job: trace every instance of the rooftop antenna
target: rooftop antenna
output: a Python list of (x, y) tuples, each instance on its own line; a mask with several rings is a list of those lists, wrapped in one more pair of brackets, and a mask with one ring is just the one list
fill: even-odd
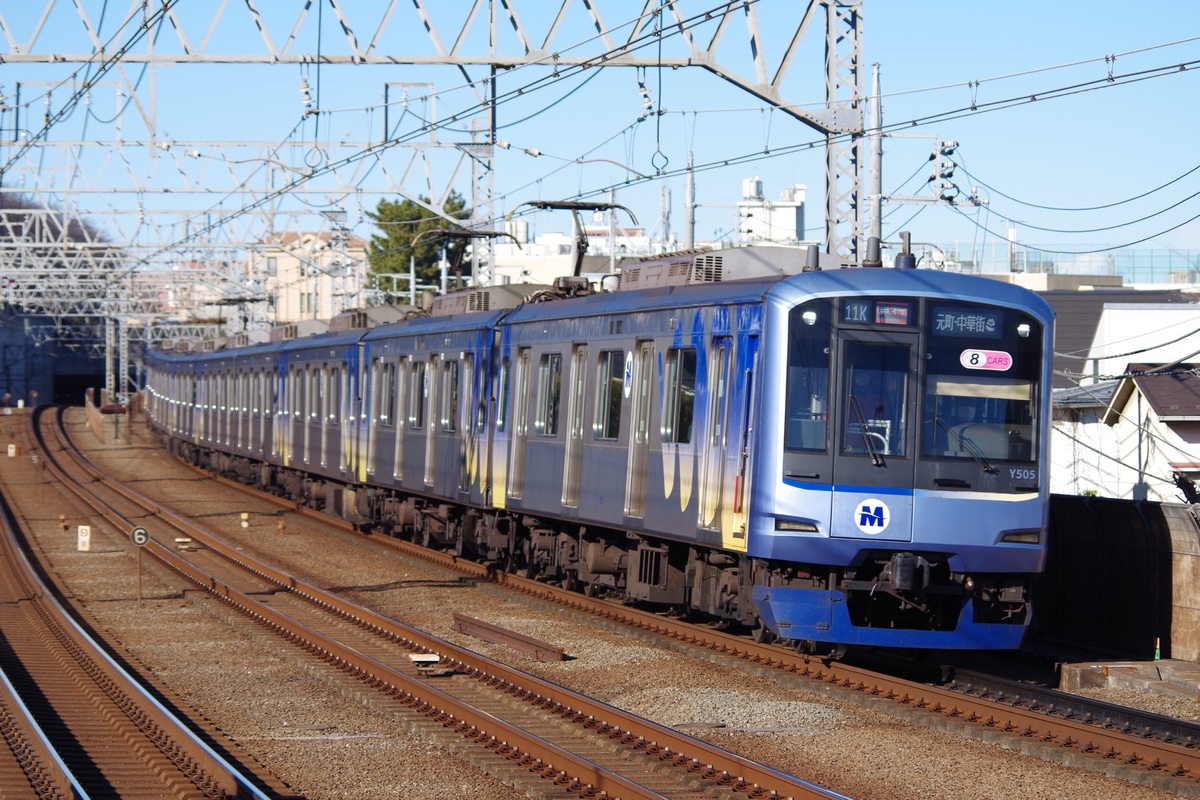
[(881, 255), (881, 243), (879, 237), (871, 236), (867, 241), (866, 254), (860, 265), (865, 268), (881, 268), (883, 265)]
[(904, 231), (900, 233), (902, 243), (902, 249), (895, 259), (894, 265), (896, 269), (916, 269), (916, 259), (914, 255), (911, 251), (911, 235), (909, 231)]

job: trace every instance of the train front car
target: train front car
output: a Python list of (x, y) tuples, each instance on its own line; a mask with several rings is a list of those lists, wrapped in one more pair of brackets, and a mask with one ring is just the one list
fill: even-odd
[(748, 555), (755, 559), (753, 601), (767, 631), (801, 643), (923, 648), (997, 649), (1018, 647), (1030, 622), (1030, 582), (1044, 566), (1044, 535), (1048, 514), (1048, 458), (1053, 312), (1035, 293), (989, 279), (913, 269), (846, 269), (805, 275), (782, 282), (769, 295), (765, 326), (763, 399), (754, 470)]

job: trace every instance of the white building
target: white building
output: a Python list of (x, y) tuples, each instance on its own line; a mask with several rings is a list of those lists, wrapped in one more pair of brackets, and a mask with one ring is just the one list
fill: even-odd
[(1084, 373), (1100, 376), (1118, 376), (1124, 374), (1129, 361), (1161, 363), (1194, 358), (1200, 350), (1200, 306), (1180, 303), (1156, 303), (1152, 304), (1105, 304), (1100, 318)]
[[(1164, 382), (1125, 378), (1132, 362), (1169, 365), (1192, 359), (1200, 349), (1200, 306), (1187, 302), (1129, 302), (1129, 292), (1121, 294), (1122, 302), (1104, 302), (1106, 291), (1075, 290), (1069, 304), (1059, 302), (1059, 336), (1056, 342), (1056, 366), (1079, 380), (1078, 388), (1056, 390), (1054, 429), (1051, 444), (1051, 492), (1063, 494), (1095, 493), (1105, 497), (1178, 501), (1179, 493), (1172, 481), (1173, 471), (1194, 472), (1186, 466), (1200, 461), (1200, 445), (1190, 440), (1190, 430), (1167, 405), (1157, 410), (1146, 398), (1166, 393)], [(1086, 310), (1084, 300), (1092, 300), (1091, 326), (1090, 346), (1079, 340), (1088, 322), (1078, 313)]]
[(743, 181), (743, 199), (737, 203), (738, 231), (742, 243), (767, 242), (786, 244), (806, 242), (805, 233), (805, 203), (807, 187), (801, 184), (791, 185), (782, 191), (780, 200), (775, 202), (765, 201), (762, 180), (756, 177)]
[(292, 233), (278, 234), (249, 256), (247, 267), (249, 275), (265, 276), (266, 317), (275, 325), (309, 320), (328, 320), (340, 312), (365, 306), (364, 293), (369, 268), (365, 241), (352, 234), (334, 231), (318, 233)]
[[(527, 223), (522, 220), (509, 223), (509, 234), (516, 239), (497, 239), (494, 248), (493, 281), (497, 285), (528, 283), (552, 284), (555, 278), (575, 274), (578, 245), (577, 238), (558, 232), (540, 234), (533, 241), (529, 240)], [(587, 250), (581, 262), (580, 274), (596, 277), (617, 272), (623, 260), (647, 256), (653, 253), (653, 243), (641, 227), (620, 225), (613, 219), (598, 219), (596, 214), (591, 223), (584, 226)]]
[(1115, 382), (1055, 391), (1054, 398), (1054, 415), (1050, 446), (1050, 489), (1051, 493), (1071, 495), (1094, 494), (1105, 497), (1119, 497), (1121, 489), (1120, 478), (1121, 465), (1116, 455), (1118, 442), (1117, 431), (1102, 422)]
[(1176, 502), (1181, 501), (1181, 492), (1175, 481), (1178, 475), (1194, 482), (1200, 481), (1200, 376), (1200, 363), (1140, 363), (1128, 365), (1129, 375), (1119, 381), (1106, 410), (1103, 422), (1115, 431), (1117, 442), (1114, 454), (1119, 461), (1117, 487), (1112, 496), (1124, 499)]

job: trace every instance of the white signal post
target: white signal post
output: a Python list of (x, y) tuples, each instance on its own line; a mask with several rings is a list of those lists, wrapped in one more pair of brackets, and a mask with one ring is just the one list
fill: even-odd
[(150, 540), (149, 532), (143, 527), (139, 526), (132, 529), (130, 533), (132, 542), (137, 546), (137, 597), (138, 607), (142, 606), (142, 549)]

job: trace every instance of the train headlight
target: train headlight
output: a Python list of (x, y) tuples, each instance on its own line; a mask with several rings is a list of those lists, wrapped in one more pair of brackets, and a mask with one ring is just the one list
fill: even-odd
[(807, 310), (801, 313), (801, 318), (804, 323), (809, 326), (815, 325), (817, 321), (817, 313), (812, 310)]
[(1004, 543), (1027, 544), (1039, 544), (1041, 540), (1041, 530), (1020, 530), (1004, 532), (1000, 537), (999, 542)]
[(1017, 325), (1017, 334), (1022, 338), (1028, 338), (1031, 332), (1031, 326), (1027, 323), (1021, 323)]
[(816, 524), (808, 521), (776, 518), (775, 523), (775, 530), (780, 531), (815, 533), (819, 531)]

